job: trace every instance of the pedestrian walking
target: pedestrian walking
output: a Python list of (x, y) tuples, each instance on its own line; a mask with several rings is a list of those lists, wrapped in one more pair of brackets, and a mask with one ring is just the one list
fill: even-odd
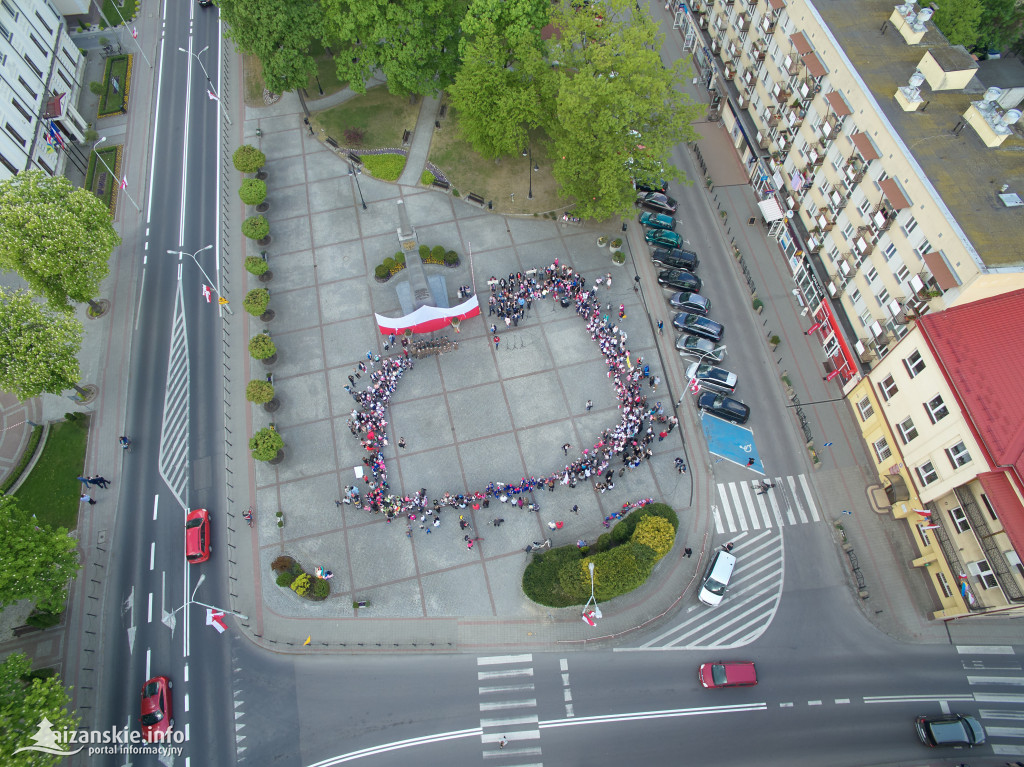
[(397, 444), (399, 448), (405, 449), (406, 447), (406, 442), (402, 436), (398, 441)]
[(493, 341), (495, 346), (496, 351), (499, 347), (500, 342), (500, 338), (499, 336), (495, 334), (493, 337)]
[(578, 505), (574, 504), (571, 509), (571, 512), (577, 514), (579, 513), (579, 509)]
[(562, 447), (564, 453), (567, 457), (568, 451), (568, 450), (572, 447), (570, 443), (564, 443)]
[(347, 376), (350, 383), (350, 385), (354, 386), (355, 381), (354, 376), (350, 374), (350, 375)]
[(679, 474), (682, 474), (686, 472), (686, 465), (681, 457), (677, 457), (673, 460), (675, 461), (675, 466)]
[(88, 494), (82, 494), (80, 497), (81, 500), (93, 505), (97, 502), (91, 498)]
[(508, 742), (507, 737), (503, 736), (499, 743), (498, 742), (499, 749), (503, 749), (507, 744)]
[(661, 432), (660, 430), (658, 437), (658, 441), (663, 441), (666, 436), (667, 436), (668, 432), (664, 430), (662, 430)]
[(663, 336), (664, 324), (663, 320), (658, 320), (657, 324), (657, 328), (660, 336)]
[(107, 489), (109, 482), (103, 477), (99, 475), (95, 475), (89, 478), (88, 482), (101, 488), (102, 489)]
[(689, 557), (687, 558), (692, 557), (692, 548), (688, 547), (687, 546), (684, 550), (684, 556)]
[(90, 483), (90, 479), (84, 476), (78, 476), (77, 479), (80, 482), (87, 488), (89, 487)]
[(593, 406), (593, 401), (588, 399), (585, 404), (585, 408), (586, 412), (591, 410)]
[(366, 358), (369, 362), (373, 359), (373, 355), (372, 351), (368, 350), (366, 353)]
[(723, 546), (723, 549), (728, 552), (731, 552), (734, 547), (734, 545), (731, 541)]
[(495, 518), (492, 522), (493, 526), (498, 527), (505, 521), (503, 518)]
[(753, 466), (755, 462), (755, 460), (752, 456), (751, 458), (749, 458), (746, 464), (746, 466)]

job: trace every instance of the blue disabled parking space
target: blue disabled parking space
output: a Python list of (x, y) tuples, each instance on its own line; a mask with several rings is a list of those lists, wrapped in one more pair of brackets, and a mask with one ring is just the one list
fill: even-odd
[(752, 431), (749, 429), (702, 412), (701, 419), (702, 429), (711, 454), (749, 468), (763, 474), (764, 470), (757, 451)]

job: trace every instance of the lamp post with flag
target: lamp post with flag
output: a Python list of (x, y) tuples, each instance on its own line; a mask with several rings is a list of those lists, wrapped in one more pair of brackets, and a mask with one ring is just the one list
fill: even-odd
[[(97, 158), (104, 166), (112, 178), (116, 178), (116, 175), (103, 158), (101, 154), (97, 151), (97, 147), (102, 143), (106, 141), (106, 137), (102, 137), (94, 143), (92, 151), (96, 153)], [(141, 208), (127, 191), (127, 181), (125, 176), (118, 182), (121, 190), (124, 191), (125, 195), (141, 215)]]
[(218, 108), (226, 121), (230, 125), (232, 124), (230, 118), (223, 109), (219, 95), (216, 90), (201, 58), (202, 54), (209, 50), (209, 44), (197, 53), (192, 52), (190, 49), (179, 47), (179, 51), (183, 52), (197, 60), (207, 81), (207, 94), (209, 99), (217, 102)]
[(218, 304), (224, 307), (228, 314), (234, 314), (227, 300), (223, 297), (213, 281), (209, 277), (198, 260), (197, 255), (214, 247), (212, 243), (198, 250), (194, 253), (188, 253), (187, 251), (173, 250), (167, 250), (167, 254), (176, 255), (180, 257), (187, 256), (191, 258), (196, 264), (209, 284), (203, 286), (203, 294), (209, 304), (209, 290), (211, 289), (218, 297)]
[(170, 628), (173, 633), (176, 623), (176, 614), (192, 604), (198, 605), (207, 609), (206, 620), (206, 625), (211, 626), (219, 633), (223, 633), (226, 628), (224, 620), (224, 615), (232, 615), (246, 621), (249, 617), (239, 612), (197, 601), (195, 595), (207, 576), (203, 573), (199, 578), (189, 598), (180, 606), (169, 612), (164, 611), (162, 622)]

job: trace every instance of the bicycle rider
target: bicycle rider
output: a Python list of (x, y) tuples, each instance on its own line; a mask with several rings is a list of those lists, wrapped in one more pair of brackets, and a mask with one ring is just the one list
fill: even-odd
[(119, 443), (122, 449), (128, 449), (131, 444), (131, 440), (126, 436), (123, 435), (119, 437)]

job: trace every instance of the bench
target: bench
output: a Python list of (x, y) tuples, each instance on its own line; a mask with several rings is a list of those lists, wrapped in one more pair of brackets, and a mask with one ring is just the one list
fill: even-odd
[(411, 131), (407, 129), (403, 132), (402, 143), (403, 146), (408, 146), (410, 142), (411, 136)]
[(109, 174), (107, 171), (103, 171), (99, 176), (96, 186), (96, 195), (99, 197), (103, 197), (105, 193), (105, 189), (109, 179)]
[(467, 201), (478, 205), (482, 207), (485, 205), (485, 199), (481, 195), (473, 193), (469, 193), (466, 197)]
[(326, 143), (330, 145), (332, 147), (336, 149), (340, 147), (339, 146), (338, 144), (333, 138), (328, 136), (326, 139)]
[(448, 182), (436, 179), (432, 182), (431, 186), (445, 191), (449, 190), (451, 185)]
[(445, 118), (447, 110), (447, 104), (442, 104), (440, 107), (439, 113), (439, 117), (441, 118)]
[(39, 631), (43, 630), (37, 626), (23, 625), (13, 629), (13, 633), (15, 637), (19, 637)]

